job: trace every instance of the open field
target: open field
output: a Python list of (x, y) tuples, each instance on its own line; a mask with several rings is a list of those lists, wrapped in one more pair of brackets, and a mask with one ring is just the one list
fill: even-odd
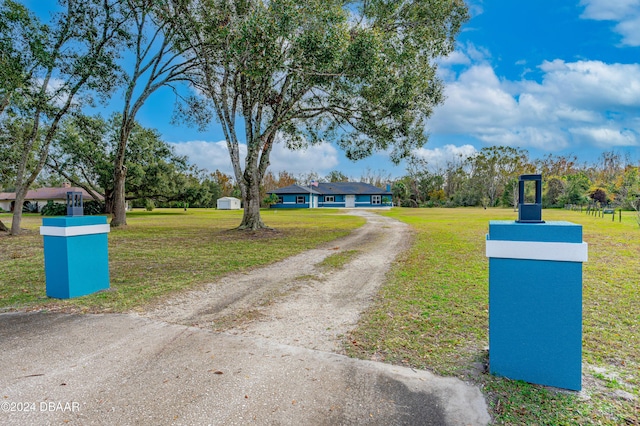
[[(191, 209), (186, 212), (180, 209), (157, 209), (152, 212), (136, 211), (128, 214), (127, 228), (112, 230), (109, 236), (109, 250), (111, 289), (105, 292), (65, 301), (47, 299), (45, 293), (43, 242), (38, 230), (42, 222), (42, 215), (25, 215), (22, 226), (29, 231), (18, 237), (0, 236), (0, 309), (17, 308), (98, 312), (119, 312), (135, 310), (160, 297), (210, 282), (225, 274), (275, 262), (345, 235), (365, 222), (362, 218), (345, 215), (336, 210), (294, 211), (263, 211), (263, 221), (276, 230), (259, 233), (247, 233), (233, 230), (241, 221), (243, 211), (221, 211), (205, 209)], [(0, 217), (6, 225), (10, 222), (11, 216), (3, 213)]]
[(572, 221), (583, 225), (584, 241), (589, 242), (589, 262), (584, 264), (583, 305), (583, 390), (580, 394), (562, 392), (491, 376), (484, 371), (488, 356), (488, 262), (484, 254), (485, 240), (489, 220), (516, 219), (518, 214), (506, 209), (396, 209), (386, 214), (409, 223), (417, 232), (415, 244), (396, 264), (375, 305), (361, 319), (359, 328), (348, 337), (347, 350), (351, 355), (432, 370), (439, 374), (460, 376), (483, 387), (497, 424), (640, 424), (640, 230), (631, 211), (624, 214), (622, 223), (612, 222), (610, 217), (601, 218), (564, 210), (543, 210), (543, 219)]
[[(415, 231), (413, 246), (396, 261), (374, 305), (362, 316), (358, 328), (345, 339), (346, 351), (353, 356), (430, 370), (443, 375), (454, 375), (476, 383), (486, 395), (497, 424), (640, 424), (640, 230), (631, 211), (624, 214), (622, 223), (577, 212), (558, 210), (543, 210), (544, 220), (566, 220), (584, 225), (584, 240), (589, 243), (589, 261), (584, 264), (583, 391), (579, 393), (564, 392), (486, 375), (488, 334), (488, 262), (483, 252), (489, 220), (514, 219), (518, 215), (509, 209), (394, 209), (384, 214), (408, 223)], [(240, 222), (241, 212), (206, 210), (158, 210), (151, 212), (137, 211), (129, 215), (129, 227), (112, 231), (109, 237), (112, 291), (66, 301), (49, 300), (45, 297), (42, 242), (37, 230), (41, 223), (41, 216), (26, 215), (23, 226), (30, 231), (19, 238), (0, 236), (0, 309), (37, 309), (85, 312), (118, 312), (139, 310), (172, 294), (210, 282), (225, 274), (271, 263), (344, 235), (363, 223), (363, 219), (325, 210), (264, 211), (264, 221), (277, 230), (266, 234), (241, 234), (231, 229)], [(348, 251), (328, 258), (319, 266), (327, 269), (344, 267), (357, 252)], [(0, 215), (7, 225), (10, 215)]]

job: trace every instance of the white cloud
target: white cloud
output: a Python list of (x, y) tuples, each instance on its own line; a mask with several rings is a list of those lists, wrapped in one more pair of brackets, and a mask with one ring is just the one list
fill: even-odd
[[(320, 173), (328, 172), (338, 164), (338, 151), (330, 143), (324, 143), (293, 151), (288, 149), (281, 144), (276, 144), (270, 156), (270, 165), (269, 170), (276, 172), (285, 170), (294, 174), (307, 173), (312, 170)], [(187, 156), (191, 162), (199, 167), (213, 172), (217, 169), (233, 176), (233, 171), (226, 141), (211, 142), (205, 141), (188, 141), (171, 144), (177, 154)], [(246, 144), (239, 144), (241, 163), (243, 168), (247, 150)]]
[(446, 166), (447, 163), (455, 161), (459, 159), (464, 159), (476, 153), (477, 152), (476, 148), (468, 144), (460, 146), (449, 144), (442, 147), (434, 148), (435, 149), (420, 148), (414, 151), (414, 154), (418, 157), (426, 161), (429, 167), (435, 170)]
[(445, 89), (446, 99), (444, 104), (436, 110), (430, 122), (430, 129), (433, 134), (470, 135), (489, 145), (504, 145), (535, 148), (554, 151), (564, 149), (574, 145), (589, 145), (597, 147), (635, 146), (640, 145), (638, 115), (640, 108), (640, 64), (608, 64), (598, 61), (586, 61), (568, 62), (557, 60), (542, 63), (538, 68), (544, 73), (540, 82), (531, 80), (510, 81), (498, 78), (490, 64), (484, 63), (472, 65), (447, 84)]
[(599, 20), (621, 20), (637, 12), (640, 7), (640, 0), (581, 0), (580, 5), (585, 6), (585, 9), (581, 16), (581, 18)]
[(571, 133), (582, 136), (587, 139), (590, 140), (593, 145), (598, 146), (604, 149), (609, 149), (612, 147), (616, 147), (635, 146), (640, 145), (640, 138), (637, 132), (629, 129), (619, 129), (614, 124), (611, 128), (603, 127), (586, 127), (570, 129)]
[(471, 42), (463, 44), (458, 43), (456, 49), (447, 56), (438, 59), (438, 64), (442, 66), (463, 65), (471, 65), (471, 63), (485, 62), (485, 61), (492, 56), (486, 48), (478, 47)]
[(640, 0), (583, 0), (579, 3), (585, 7), (581, 17), (587, 19), (605, 21), (613, 21), (618, 23), (614, 27), (614, 31), (622, 36), (622, 44), (629, 46), (640, 46)]
[(436, 110), (430, 122), (430, 128), (435, 133), (473, 133), (488, 126), (497, 126), (501, 127), (513, 124), (514, 114), (517, 109), (517, 103), (513, 96), (506, 91), (490, 66), (486, 65), (475, 65), (462, 73), (457, 80), (448, 84), (445, 89), (446, 100), (444, 104)]
[(273, 149), (270, 159), (270, 169), (274, 171), (287, 171), (295, 174), (306, 173), (313, 171), (323, 174), (330, 171), (338, 165), (338, 152), (336, 148), (328, 142), (310, 146), (304, 149), (294, 150), (289, 150), (282, 144), (276, 144)]
[(629, 18), (622, 21), (615, 26), (615, 31), (623, 36), (622, 43), (626, 45), (635, 47), (640, 46), (640, 13), (633, 18)]
[(458, 65), (462, 64), (463, 65), (471, 65), (471, 59), (464, 53), (459, 50), (455, 50), (448, 55), (439, 59), (439, 64), (445, 66)]
[[(186, 142), (171, 143), (177, 155), (187, 156), (190, 162), (201, 168), (205, 169), (211, 172), (219, 170), (227, 174), (233, 175), (233, 171), (227, 145), (225, 141), (212, 142), (206, 141), (190, 141)], [(243, 162), (246, 155), (246, 145), (241, 144), (239, 148), (242, 160)]]
[(551, 62), (544, 62), (539, 68), (545, 72), (541, 90), (553, 96), (557, 96), (568, 102), (594, 108), (625, 107), (640, 107), (640, 64), (607, 64), (600, 61), (580, 61), (569, 63), (559, 60)]
[(548, 129), (535, 126), (522, 125), (511, 128), (489, 128), (484, 130), (477, 135), (479, 139), (489, 145), (503, 145), (517, 147), (529, 147), (549, 151), (558, 151), (567, 148), (570, 144), (570, 136), (555, 128)]

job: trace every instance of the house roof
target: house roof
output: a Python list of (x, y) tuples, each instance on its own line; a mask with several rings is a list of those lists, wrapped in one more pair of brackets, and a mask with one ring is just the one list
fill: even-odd
[(230, 200), (241, 201), (238, 198), (232, 197), (222, 197), (217, 200)]
[(287, 194), (306, 194), (310, 193), (321, 195), (319, 194), (323, 194), (315, 189), (311, 189), (307, 187), (294, 184), (289, 186), (272, 191), (268, 191), (267, 193), (271, 194), (271, 193), (280, 195)]
[(279, 195), (286, 194), (298, 194), (311, 192), (315, 194), (324, 195), (392, 195), (392, 193), (369, 184), (361, 182), (331, 182), (329, 183), (320, 183), (311, 190), (307, 187), (296, 185), (292, 185), (269, 192)]
[(333, 195), (347, 194), (364, 195), (391, 195), (391, 192), (381, 189), (373, 185), (362, 182), (332, 182), (328, 183), (320, 183), (318, 187), (322, 194)]
[[(58, 188), (41, 188), (33, 190), (29, 190), (26, 195), (25, 200), (66, 200), (66, 196), (67, 192), (82, 192), (83, 196), (83, 199), (93, 199), (93, 197), (84, 189), (77, 187), (62, 187)], [(10, 193), (0, 193), (0, 200), (15, 200), (15, 193)], [(98, 197), (102, 202), (103, 197), (99, 195)]]

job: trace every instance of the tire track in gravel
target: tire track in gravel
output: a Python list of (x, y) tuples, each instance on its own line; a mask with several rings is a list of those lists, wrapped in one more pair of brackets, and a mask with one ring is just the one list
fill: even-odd
[[(342, 352), (341, 337), (356, 326), (359, 316), (372, 302), (378, 290), (385, 280), (386, 274), (397, 255), (409, 247), (411, 234), (409, 226), (399, 221), (367, 211), (352, 210), (347, 213), (366, 218), (367, 223), (354, 231), (350, 235), (268, 266), (237, 274), (228, 275), (198, 290), (190, 291), (167, 301), (143, 315), (162, 321), (212, 329), (236, 335), (265, 338), (279, 343), (337, 353)], [(343, 267), (330, 269), (319, 265), (327, 256), (354, 250), (356, 255)]]

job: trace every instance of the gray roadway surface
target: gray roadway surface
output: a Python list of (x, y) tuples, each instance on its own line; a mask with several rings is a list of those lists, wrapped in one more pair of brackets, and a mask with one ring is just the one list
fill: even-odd
[(91, 424), (122, 425), (242, 425), (246, 424), (271, 425), (481, 425), (490, 422), (485, 401), (479, 390), (454, 378), (441, 378), (426, 372), (374, 362), (357, 360), (335, 354), (279, 344), (264, 339), (236, 336), (124, 314), (78, 315), (35, 313), (5, 313), (0, 316), (0, 425)]

